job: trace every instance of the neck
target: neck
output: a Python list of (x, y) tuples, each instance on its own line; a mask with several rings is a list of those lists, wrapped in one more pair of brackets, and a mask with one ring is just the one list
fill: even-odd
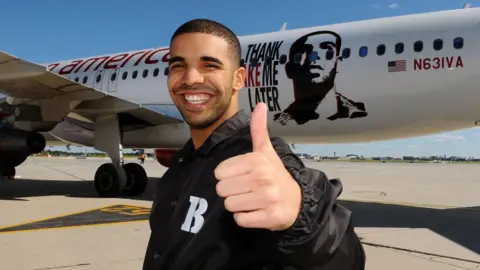
[(238, 110), (229, 109), (216, 121), (209, 126), (203, 129), (191, 129), (191, 132), (190, 130), (192, 140), (195, 150), (196, 150), (202, 146), (209, 137), (222, 123), (230, 118), (238, 112)]

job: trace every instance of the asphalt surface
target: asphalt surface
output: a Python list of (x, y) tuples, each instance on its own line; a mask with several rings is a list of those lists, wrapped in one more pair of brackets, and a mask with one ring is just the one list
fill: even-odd
[[(143, 259), (149, 235), (148, 216), (154, 193), (153, 186), (166, 169), (152, 160), (147, 160), (144, 165), (150, 178), (149, 186), (145, 194), (138, 198), (106, 199), (97, 197), (92, 182), (97, 167), (109, 159), (78, 159), (30, 158), (17, 169), (19, 179), (0, 181), (0, 269), (13, 270), (82, 269), (141, 269)], [(353, 211), (354, 223), (366, 250), (368, 270), (442, 269), (480, 269), (480, 165), (442, 164), (409, 164), (330, 162), (306, 162), (307, 166), (323, 170), (332, 178), (340, 178), (345, 187), (339, 203)], [(133, 158), (130, 162), (139, 162)]]

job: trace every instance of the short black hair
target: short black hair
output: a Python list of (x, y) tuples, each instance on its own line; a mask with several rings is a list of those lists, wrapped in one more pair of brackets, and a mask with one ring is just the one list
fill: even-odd
[(201, 33), (210, 34), (224, 39), (227, 41), (229, 50), (232, 52), (235, 63), (239, 66), (241, 65), (241, 47), (240, 42), (238, 38), (233, 31), (226, 26), (218, 22), (212, 20), (206, 19), (194, 19), (185, 23), (178, 28), (171, 37), (170, 44), (176, 36), (187, 33)]

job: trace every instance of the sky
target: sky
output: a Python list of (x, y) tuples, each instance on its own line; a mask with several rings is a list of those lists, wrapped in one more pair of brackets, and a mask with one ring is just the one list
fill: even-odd
[[(461, 8), (467, 2), (459, 0), (342, 0), (328, 1), (244, 0), (237, 2), (214, 0), (193, 1), (187, 0), (178, 1), (138, 0), (134, 1), (92, 0), (73, 1), (33, 0), (0, 1), (0, 13), (1, 35), (0, 50), (33, 62), (42, 63), (168, 45), (169, 37), (178, 26), (193, 18), (207, 18), (219, 21), (227, 25), (239, 36), (279, 30), (283, 23), (287, 21), (287, 29), (298, 28), (367, 19)], [(480, 128), (438, 134), (424, 137), (364, 144), (321, 145), (296, 145), (295, 151), (323, 155), (338, 155), (355, 154), (367, 156), (389, 156), (400, 157), (405, 155), (426, 156), (436, 155), (480, 157)], [(473, 8), (480, 6), (480, 0), (469, 2)]]

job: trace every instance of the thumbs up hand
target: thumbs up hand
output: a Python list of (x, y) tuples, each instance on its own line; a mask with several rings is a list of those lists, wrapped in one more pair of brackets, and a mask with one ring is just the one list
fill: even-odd
[(274, 231), (285, 230), (292, 226), (298, 216), (301, 205), (301, 192), (300, 187), (287, 170), (270, 142), (267, 126), (267, 106), (263, 103), (258, 103), (252, 113), (251, 126), (251, 133), (253, 148), (253, 152), (229, 158), (218, 165), (214, 172), (218, 182), (216, 189), (218, 195), (225, 198), (224, 204), (227, 210), (233, 213), (236, 222), (240, 227), (268, 229)]

